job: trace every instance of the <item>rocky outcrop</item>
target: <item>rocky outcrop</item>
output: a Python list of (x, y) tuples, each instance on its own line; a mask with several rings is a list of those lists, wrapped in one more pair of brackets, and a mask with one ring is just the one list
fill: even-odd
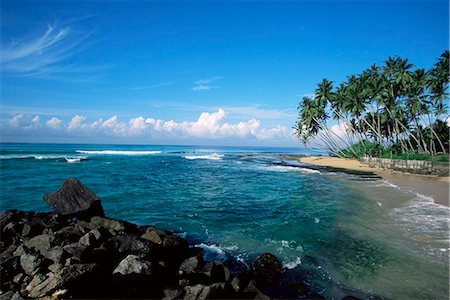
[(64, 181), (62, 189), (44, 197), (54, 207), (55, 212), (44, 213), (26, 212), (14, 210), (1, 212), (0, 217), (1, 240), (0, 245), (0, 299), (19, 299), (38, 298), (47, 299), (70, 298), (112, 298), (116, 299), (145, 298), (184, 299), (233, 298), (253, 298), (264, 299), (283, 297), (288, 289), (289, 296), (300, 297), (309, 295), (309, 291), (294, 294), (287, 284), (283, 284), (281, 278), (284, 272), (279, 261), (274, 255), (267, 253), (261, 255), (253, 264), (253, 268), (232, 274), (226, 265), (220, 261), (204, 261), (201, 248), (190, 246), (188, 242), (173, 233), (148, 226), (139, 226), (123, 221), (105, 218), (100, 200), (75, 178)]
[(89, 218), (93, 216), (104, 216), (104, 211), (100, 199), (77, 179), (73, 178), (71, 178), (64, 180), (61, 188), (55, 192), (44, 195), (44, 200), (57, 212), (62, 215), (75, 215), (82, 218)]

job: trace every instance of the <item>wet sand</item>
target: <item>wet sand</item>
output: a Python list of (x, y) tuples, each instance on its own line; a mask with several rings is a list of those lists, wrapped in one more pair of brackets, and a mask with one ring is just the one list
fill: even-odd
[(450, 176), (443, 177), (409, 174), (396, 171), (392, 171), (374, 167), (371, 167), (354, 159), (347, 159), (325, 156), (310, 156), (308, 157), (298, 158), (301, 163), (332, 167), (350, 169), (350, 170), (369, 171), (376, 173), (397, 186), (409, 189), (424, 195), (432, 197), (435, 203), (443, 205), (450, 206), (449, 193)]

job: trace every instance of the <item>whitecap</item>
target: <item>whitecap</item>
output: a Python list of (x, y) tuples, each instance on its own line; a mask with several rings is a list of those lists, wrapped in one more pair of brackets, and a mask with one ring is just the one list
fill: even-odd
[(77, 153), (87, 154), (94, 155), (120, 155), (135, 156), (150, 155), (159, 154), (162, 152), (160, 151), (132, 151), (112, 150), (76, 150)]
[(216, 153), (214, 153), (210, 155), (206, 155), (188, 156), (182, 156), (186, 159), (191, 160), (198, 159), (215, 160), (221, 160), (224, 156), (224, 155)]
[(298, 172), (309, 173), (313, 173), (317, 174), (318, 172), (320, 175), (320, 171), (306, 168), (296, 167), (291, 166), (273, 165), (269, 165), (271, 166), (267, 166), (259, 167), (259, 170), (260, 169), (268, 171), (283, 172), (294, 172), (294, 171)]
[(63, 158), (67, 161), (66, 162), (70, 163), (74, 163), (79, 162), (83, 160), (85, 160), (88, 158), (86, 157), (65, 157)]
[(207, 244), (201, 243), (193, 246), (196, 247), (200, 248), (204, 250), (204, 259), (209, 261), (212, 260), (225, 260), (226, 256), (225, 252), (220, 246), (213, 244)]
[(301, 259), (302, 258), (298, 257), (296, 259), (291, 261), (283, 262), (283, 267), (287, 268), (288, 269), (293, 269), (295, 268), (302, 263)]

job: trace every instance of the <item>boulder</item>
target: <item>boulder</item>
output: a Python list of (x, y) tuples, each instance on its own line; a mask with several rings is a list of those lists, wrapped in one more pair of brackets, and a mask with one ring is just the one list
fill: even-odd
[(146, 275), (151, 275), (152, 270), (152, 266), (151, 262), (146, 261), (139, 258), (139, 256), (130, 254), (123, 259), (114, 270), (113, 273), (114, 274), (118, 273), (123, 275), (127, 275), (135, 273), (135, 274)]
[(188, 275), (192, 274), (197, 271), (200, 267), (201, 263), (202, 263), (200, 257), (190, 257), (182, 262), (179, 268), (179, 271), (180, 275)]
[(242, 271), (242, 272), (236, 275), (231, 281), (231, 286), (233, 290), (237, 293), (242, 293), (247, 286), (248, 286), (251, 279), (251, 272), (249, 271)]
[(257, 281), (261, 281), (262, 284), (274, 284), (279, 280), (282, 273), (282, 266), (280, 262), (276, 256), (270, 253), (264, 253), (257, 258), (253, 263), (253, 269), (256, 275)]
[(65, 245), (63, 248), (64, 251), (69, 254), (72, 258), (76, 258), (80, 259), (86, 251), (87, 247), (78, 243), (70, 243), (72, 244)]
[(183, 297), (184, 291), (185, 290), (175, 289), (165, 289), (163, 290), (164, 296), (163, 300), (169, 300), (180, 299)]
[(77, 179), (73, 178), (70, 178), (63, 181), (61, 188), (55, 192), (44, 195), (44, 199), (57, 213), (64, 215), (73, 215), (83, 219), (86, 218), (90, 218), (96, 216), (104, 217), (104, 211), (100, 199)]
[(150, 241), (156, 244), (162, 244), (162, 240), (161, 238), (156, 231), (147, 231), (140, 237), (143, 239), (145, 239)]
[[(77, 242), (80, 238), (85, 232), (81, 231), (79, 226), (67, 226), (62, 228), (54, 233), (55, 241), (57, 243), (63, 245), (71, 243)], [(81, 223), (82, 221), (78, 222)]]
[(60, 246), (56, 246), (53, 248), (42, 252), (42, 255), (53, 262), (54, 263), (59, 263), (62, 261), (64, 254), (63, 248)]
[(96, 264), (75, 264), (62, 268), (57, 274), (49, 273), (43, 281), (41, 277), (39, 283), (31, 285), (31, 283), (27, 286), (27, 290), (29, 290), (29, 296), (32, 298), (39, 298), (47, 296), (50, 296), (62, 288), (72, 289), (72, 294), (83, 293), (88, 295), (94, 291), (89, 291), (90, 285), (93, 285), (93, 277), (94, 271), (97, 266)]
[(38, 235), (32, 238), (25, 242), (24, 243), (25, 246), (39, 252), (43, 253), (47, 251), (52, 247), (52, 243), (54, 239), (54, 237), (48, 234), (41, 234), (43, 235)]
[(225, 291), (225, 283), (216, 283), (211, 285), (205, 285), (199, 284), (192, 286), (186, 286), (184, 289), (185, 294), (183, 299), (189, 300), (193, 299), (197, 300), (201, 300), (213, 298), (223, 298), (226, 296)]
[(245, 289), (244, 291), (244, 295), (246, 295), (246, 298), (249, 297), (260, 300), (267, 300), (271, 299), (271, 298), (260, 291), (257, 287), (254, 280), (251, 280), (248, 285)]
[(220, 261), (215, 260), (217, 261), (212, 261), (205, 264), (205, 265), (200, 272), (202, 274), (206, 276), (207, 277), (207, 281), (214, 282), (222, 282), (229, 281), (230, 277), (230, 273), (227, 267), (223, 265), (224, 264)]
[(35, 274), (39, 269), (44, 260), (37, 255), (29, 254), (26, 253), (22, 255), (20, 257), (20, 264), (22, 268), (26, 274), (31, 276)]
[(170, 263), (179, 264), (185, 259), (190, 256), (189, 245), (187, 241), (177, 236), (172, 235), (165, 236), (162, 244), (163, 248), (161, 254), (165, 257), (170, 259)]
[(80, 244), (87, 247), (91, 247), (97, 245), (99, 242), (102, 236), (99, 230), (95, 229), (93, 229), (81, 237), (78, 242)]
[(152, 245), (149, 241), (141, 239), (131, 234), (123, 234), (117, 235), (109, 239), (110, 248), (111, 247), (120, 253), (137, 254), (143, 256), (150, 254), (152, 249)]

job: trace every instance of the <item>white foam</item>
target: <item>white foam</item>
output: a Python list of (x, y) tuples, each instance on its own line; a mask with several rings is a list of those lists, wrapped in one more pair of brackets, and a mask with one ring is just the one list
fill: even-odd
[[(414, 193), (415, 197), (404, 206), (403, 207), (395, 208), (392, 212), (408, 231), (411, 232), (411, 228), (418, 235), (429, 232), (435, 234), (442, 233), (448, 236), (448, 227), (450, 223), (450, 208), (446, 206), (434, 203), (433, 198), (419, 193)], [(448, 240), (444, 242), (448, 244)]]
[(67, 162), (70, 163), (74, 163), (79, 162), (83, 160), (85, 160), (88, 158), (86, 157), (64, 157)]
[(4, 160), (13, 159), (26, 159), (47, 160), (53, 160), (51, 159), (61, 160), (65, 159), (68, 162), (73, 162), (78, 161), (85, 160), (88, 158), (85, 156), (79, 157), (73, 156), (75, 157), (67, 157), (67, 155), (54, 155), (50, 154), (46, 155), (40, 155), (32, 154), (30, 155), (2, 155), (1, 154), (0, 159)]
[(224, 156), (224, 155), (216, 153), (214, 153), (210, 155), (206, 155), (188, 156), (182, 156), (186, 159), (191, 160), (199, 159), (214, 160), (221, 160)]
[(283, 266), (288, 269), (293, 269), (295, 268), (302, 263), (300, 256), (299, 258), (298, 256), (295, 260), (286, 262), (283, 263)]
[(135, 156), (150, 155), (159, 154), (162, 152), (160, 151), (132, 151), (112, 150), (91, 150), (76, 150), (77, 153), (87, 154), (94, 155), (122, 155)]
[(383, 183), (388, 186), (398, 189), (400, 189), (400, 187), (398, 185), (394, 184), (387, 180), (384, 180)]
[(217, 245), (213, 244), (207, 244), (201, 243), (194, 246), (195, 247), (202, 248), (204, 251), (204, 256), (205, 260), (225, 260), (226, 256), (226, 255), (223, 249)]
[(320, 171), (311, 169), (298, 167), (288, 166), (275, 165), (272, 165), (268, 166), (260, 167), (259, 169), (270, 171), (281, 172), (295, 172), (293, 171), (300, 172), (309, 173), (320, 174)]

